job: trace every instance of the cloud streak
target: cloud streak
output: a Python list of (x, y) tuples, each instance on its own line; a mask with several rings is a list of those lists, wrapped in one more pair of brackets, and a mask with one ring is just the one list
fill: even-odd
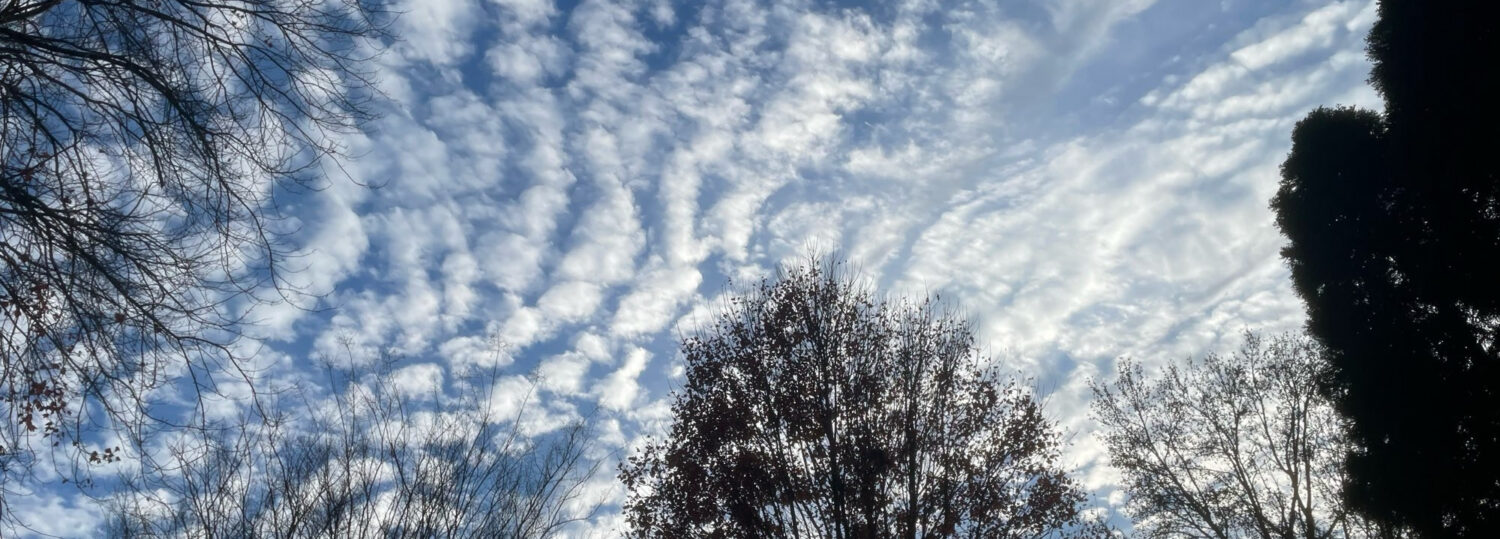
[[(1123, 43), (1116, 29), (1170, 27), (1175, 7), (1164, 1), (1039, 0), (1019, 3), (896, 1), (861, 7), (824, 2), (727, 0), (703, 3), (585, 0), (569, 7), (542, 0), (425, 0), (406, 4), (399, 43), (380, 62), (392, 108), (372, 130), (347, 141), (358, 156), (346, 165), (358, 183), (310, 194), (296, 205), (307, 267), (295, 277), (312, 291), (331, 291), (318, 311), (267, 309), (264, 340), (281, 355), (368, 361), (387, 348), (413, 358), (412, 383), (444, 380), (444, 370), (496, 365), (515, 371), (506, 388), (529, 387), (520, 374), (540, 375), (539, 405), (526, 416), (529, 432), (543, 432), (587, 412), (611, 426), (611, 444), (627, 449), (664, 425), (666, 396), (677, 368), (675, 332), (706, 320), (727, 279), (754, 279), (811, 246), (843, 252), (886, 289), (909, 293), (939, 292), (964, 306), (997, 356), (1051, 392), (1051, 410), (1080, 440), (1069, 458), (1086, 470), (1088, 485), (1107, 498), (1114, 488), (1086, 414), (1086, 378), (1108, 375), (1119, 356), (1158, 361), (1225, 348), (1243, 328), (1290, 329), (1303, 317), (1276, 252), (1282, 244), (1266, 208), (1294, 121), (1318, 104), (1373, 104), (1361, 40), (1374, 16), (1372, 2), (1278, 3), (1272, 8), (1225, 1), (1208, 28), (1186, 42)], [(1125, 54), (1144, 70), (1123, 81), (1103, 77)], [(490, 404), (497, 414), (520, 414), (518, 396), (499, 391)]]

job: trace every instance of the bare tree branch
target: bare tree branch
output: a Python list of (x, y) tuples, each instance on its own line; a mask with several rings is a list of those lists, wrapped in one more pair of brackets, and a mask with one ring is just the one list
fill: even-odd
[[(105, 428), (138, 445), (153, 421), (180, 426), (194, 421), (160, 415), (151, 400), (169, 381), (183, 379), (198, 396), (214, 393), (223, 375), (249, 381), (255, 375), (233, 347), (246, 316), (245, 301), (262, 301), (256, 290), (271, 290), (284, 299), (303, 293), (286, 282), (289, 252), (283, 245), (275, 197), (290, 188), (319, 189), (321, 161), (342, 151), (335, 136), (355, 129), (372, 115), (373, 73), (365, 63), (377, 48), (389, 16), (378, 0), (7, 0), (0, 3), (0, 474), (29, 474), (39, 450), (56, 446), (73, 449), (88, 462), (106, 462), (120, 457), (117, 449), (97, 447), (96, 429)], [(0, 519), (10, 519), (6, 504), (0, 503)]]
[(1342, 459), (1349, 446), (1342, 421), (1318, 389), (1323, 370), (1322, 349), (1304, 336), (1282, 335), (1268, 339), (1247, 332), (1243, 346), (1232, 358), (1210, 354), (1182, 365), (1170, 365), (1151, 380), (1138, 363), (1123, 361), (1118, 380), (1112, 384), (1093, 383), (1093, 414), (1102, 424), (1112, 466), (1121, 471), (1130, 497), (1127, 509), (1137, 521), (1136, 530), (1146, 537), (1277, 538), (1324, 539), (1358, 537), (1394, 537), (1403, 535), (1360, 518), (1345, 506), (1338, 494), (1347, 476)]
[[(331, 370), (330, 377), (345, 388), (329, 401), (309, 400), (310, 412), (272, 422), (251, 417), (218, 437), (192, 437), (174, 447), (173, 458), (179, 473), (136, 477), (111, 500), (107, 535), (114, 537), (249, 537), (528, 538), (551, 537), (595, 515), (602, 501), (587, 489), (601, 462), (588, 421), (577, 420), (553, 432), (532, 436), (524, 431), (522, 414), (501, 418), (491, 404), (502, 376), (495, 371), (435, 385), (418, 394), (392, 376), (398, 374), (386, 364), (372, 371)], [(458, 396), (448, 395), (445, 385), (463, 388)], [(534, 386), (521, 399), (529, 403)]]

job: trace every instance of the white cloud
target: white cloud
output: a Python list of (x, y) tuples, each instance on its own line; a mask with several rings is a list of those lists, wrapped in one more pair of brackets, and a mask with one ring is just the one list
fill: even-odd
[(437, 396), (444, 388), (444, 368), (436, 363), (420, 363), (402, 367), (392, 372), (388, 376), (390, 386), (400, 395), (407, 398), (423, 399)]
[(574, 340), (573, 344), (576, 351), (595, 361), (601, 361), (607, 358), (609, 354), (609, 343), (601, 337), (592, 333), (585, 332), (579, 334)]
[(591, 281), (602, 284), (614, 284), (629, 278), (635, 270), (634, 258), (642, 247), (644, 241), (630, 192), (613, 180), (600, 179), (598, 183), (599, 197), (592, 206), (585, 208), (572, 232), (573, 245), (558, 263), (558, 275), (565, 278)]
[(622, 336), (630, 336), (660, 331), (673, 319), (682, 305), (694, 295), (702, 280), (702, 275), (696, 268), (689, 266), (667, 267), (661, 259), (654, 257), (640, 276), (634, 289), (621, 298), (610, 327), (612, 333)]
[(475, 256), (480, 270), (493, 284), (501, 289), (514, 292), (524, 292), (532, 289), (542, 276), (543, 266), (549, 250), (545, 243), (531, 240), (524, 236), (507, 232), (488, 232), (480, 235), (475, 241)]
[(534, 343), (545, 336), (544, 333), (550, 330), (542, 313), (535, 308), (525, 307), (515, 311), (504, 323), (501, 327), (500, 335), (505, 341), (513, 346), (524, 348)]
[(574, 408), (565, 402), (543, 400), (532, 380), (522, 376), (506, 376), (497, 380), (486, 391), (487, 396), (483, 412), (494, 422), (515, 424), (520, 434), (526, 437), (535, 437), (554, 431), (578, 420), (579, 416)]
[(538, 367), (536, 373), (540, 380), (541, 387), (549, 391), (563, 395), (573, 396), (578, 395), (583, 391), (586, 383), (586, 377), (592, 364), (591, 358), (579, 353), (565, 353), (552, 356), (542, 361)]
[(568, 51), (560, 41), (554, 38), (542, 38), (516, 43), (502, 43), (489, 50), (485, 57), (495, 74), (510, 83), (523, 86), (537, 83), (546, 78), (559, 76), (563, 74), (569, 58)]
[[(597, 404), (608, 445), (630, 448), (671, 419), (664, 390), (681, 381), (674, 338), (711, 321), (724, 277), (748, 281), (809, 246), (845, 253), (883, 288), (906, 293), (943, 292), (981, 325), (980, 344), (1006, 350), (1004, 361), (1053, 384), (1052, 413), (1081, 435), (1070, 460), (1095, 464), (1102, 456), (1085, 413), (1083, 379), (1111, 372), (1114, 358), (1173, 359), (1215, 347), (1244, 328), (1295, 328), (1303, 316), (1276, 253), (1282, 243), (1266, 209), (1293, 122), (1314, 105), (1377, 102), (1363, 82), (1362, 34), (1373, 18), (1372, 2), (1293, 3), (1259, 22), (1224, 17), (1177, 43), (1148, 31), (1174, 14), (1150, 1), (1050, 0), (1018, 5), (920, 0), (871, 9), (813, 2), (728, 0), (685, 7), (657, 1), (556, 3), (539, 0), (410, 2), (397, 30), (405, 40), (379, 66), (396, 104), (368, 133), (350, 137), (350, 174), (374, 190), (338, 181), (296, 206), (306, 270), (288, 277), (313, 291), (331, 291), (326, 312), (266, 308), (264, 332), (282, 356), (368, 363), (391, 347), (419, 363), (397, 372), (404, 392), (477, 367), (536, 373), (538, 380), (506, 375), (486, 403), (489, 411), (519, 419), (528, 433), (548, 432)], [(1162, 54), (1122, 81), (1080, 70), (1147, 53)], [(1097, 465), (1086, 472), (1089, 486), (1107, 490), (1114, 476)], [(1120, 25), (1140, 25), (1145, 43), (1115, 42)]]
[(557, 11), (550, 0), (487, 0), (507, 10), (520, 23), (524, 25), (530, 25), (543, 22)]
[(450, 365), (457, 369), (493, 369), (510, 365), (514, 359), (498, 328), (492, 325), (489, 336), (484, 337), (468, 336), (455, 337), (444, 342), (438, 348), (439, 355)]
[(1250, 70), (1262, 69), (1272, 64), (1292, 58), (1316, 48), (1324, 48), (1333, 44), (1347, 21), (1373, 4), (1351, 1), (1343, 1), (1330, 4), (1305, 15), (1300, 22), (1265, 39), (1236, 50), (1229, 57)]
[(579, 281), (567, 281), (555, 285), (540, 297), (537, 302), (538, 307), (548, 318), (566, 321), (574, 321), (583, 319), (594, 313), (599, 306), (602, 299), (600, 287), (594, 283)]
[(18, 535), (24, 537), (85, 537), (93, 535), (105, 521), (99, 507), (76, 492), (66, 492), (63, 494), (48, 492), (35, 493), (30, 496), (12, 495), (7, 497), (7, 510), (23, 519), (29, 529)]
[(472, 41), (469, 37), (477, 21), (478, 7), (472, 0), (406, 0), (394, 7), (403, 14), (397, 19), (398, 33), (402, 38), (397, 48), (410, 60), (424, 61), (439, 65), (451, 64), (471, 52), (469, 45)]
[(622, 411), (630, 409), (638, 397), (640, 391), (637, 379), (644, 370), (652, 354), (641, 348), (632, 347), (627, 353), (620, 367), (599, 383), (594, 389), (600, 405), (607, 410)]

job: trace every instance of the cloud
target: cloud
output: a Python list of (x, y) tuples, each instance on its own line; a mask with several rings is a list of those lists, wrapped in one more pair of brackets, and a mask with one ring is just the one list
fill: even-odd
[(571, 405), (564, 402), (542, 400), (536, 389), (535, 382), (523, 376), (506, 376), (495, 381), (492, 387), (487, 388), (487, 398), (484, 403), (483, 413), (495, 423), (514, 423), (522, 437), (535, 437), (554, 431), (578, 420), (578, 415)]
[(30, 496), (12, 495), (7, 498), (8, 510), (24, 518), (29, 528), (22, 536), (55, 537), (84, 537), (92, 535), (105, 523), (94, 501), (85, 499), (75, 492), (61, 494), (49, 492), (40, 492)]
[(566, 68), (569, 57), (568, 51), (560, 40), (548, 38), (524, 41), (520, 43), (502, 43), (489, 50), (485, 57), (494, 73), (511, 84), (522, 85), (534, 84), (542, 80), (562, 75)]
[(473, 41), (469, 36), (478, 20), (478, 7), (474, 0), (408, 0), (399, 3), (395, 8), (403, 15), (397, 19), (397, 32), (402, 38), (397, 47), (402, 56), (412, 61), (423, 61), (438, 65), (451, 64), (471, 52), (469, 45)]
[(461, 371), (472, 368), (491, 369), (508, 366), (514, 361), (509, 345), (505, 340), (498, 324), (491, 323), (486, 336), (460, 336), (449, 339), (438, 346), (438, 355), (449, 365)]
[(599, 383), (594, 390), (598, 397), (600, 405), (607, 410), (622, 411), (629, 409), (635, 402), (639, 395), (640, 390), (637, 379), (644, 370), (652, 354), (641, 348), (632, 348), (626, 353), (625, 358), (620, 367)]
[(1318, 48), (1325, 48), (1333, 45), (1343, 32), (1358, 30), (1360, 26), (1350, 24), (1357, 15), (1367, 19), (1366, 14), (1374, 4), (1346, 1), (1331, 4), (1306, 14), (1299, 23), (1283, 29), (1264, 39), (1237, 49), (1230, 54), (1231, 59), (1250, 70), (1262, 69), (1273, 64), (1290, 59)]
[[(726, 278), (752, 281), (810, 246), (846, 254), (884, 289), (907, 294), (938, 292), (962, 305), (1004, 365), (1034, 376), (1050, 395), (1050, 410), (1079, 440), (1068, 459), (1087, 467), (1088, 484), (1117, 499), (1086, 413), (1086, 379), (1110, 374), (1117, 356), (1160, 361), (1220, 348), (1245, 328), (1295, 329), (1303, 317), (1277, 253), (1282, 243), (1266, 208), (1295, 121), (1317, 104), (1377, 102), (1365, 80), (1362, 37), (1373, 18), (1373, 2), (1295, 3), (1253, 9), (1227, 5), (1190, 34), (1150, 31), (1174, 26), (1172, 10), (1149, 1), (1049, 0), (1015, 3), (908, 1), (873, 7), (837, 7), (824, 2), (726, 0), (699, 4), (589, 0), (572, 5), (533, 0), (410, 2), (397, 30), (405, 38), (379, 66), (395, 103), (368, 132), (350, 137), (349, 175), (372, 189), (340, 180), (294, 204), (305, 270), (288, 277), (311, 290), (329, 292), (321, 312), (278, 307), (264, 311), (266, 343), (294, 364), (306, 357), (367, 363), (392, 347), (416, 362), (398, 378), (413, 388), (474, 367), (505, 369), (487, 409), (520, 420), (528, 433), (546, 433), (596, 407), (611, 446), (632, 447), (670, 421), (668, 390), (681, 379), (675, 338), (710, 320)], [(1140, 72), (1120, 75), (1103, 68), (1127, 54), (1151, 55)], [(1141, 27), (1142, 43), (1116, 42), (1115, 28)]]
[(587, 382), (586, 377), (590, 371), (593, 359), (584, 354), (571, 352), (555, 355), (543, 360), (537, 367), (536, 373), (541, 382), (541, 387), (556, 394), (568, 396), (576, 396), (582, 393)]
[(602, 300), (600, 287), (596, 284), (582, 281), (566, 281), (553, 286), (537, 300), (538, 307), (548, 318), (565, 321), (578, 320), (593, 314), (599, 306)]
[(506, 10), (510, 16), (514, 17), (515, 21), (523, 25), (533, 25), (544, 21), (551, 17), (557, 10), (549, 0), (490, 0), (491, 2), (500, 6)]
[(432, 398), (439, 394), (444, 388), (444, 370), (442, 366), (435, 363), (421, 363), (402, 367), (392, 372), (388, 375), (390, 387), (394, 389), (397, 394), (405, 398), (420, 399)]
[(701, 271), (691, 266), (668, 267), (661, 258), (653, 258), (645, 267), (633, 290), (620, 299), (619, 305), (609, 326), (613, 334), (623, 336), (634, 336), (659, 331), (672, 321), (680, 307), (693, 297), (702, 281)]
[[(670, 346), (676, 332), (706, 319), (715, 299), (699, 293), (728, 277), (751, 279), (812, 244), (846, 253), (886, 288), (909, 293), (939, 292), (958, 301), (981, 327), (981, 343), (1006, 351), (1002, 360), (1048, 384), (1054, 411), (1084, 439), (1070, 457), (1089, 465), (1102, 455), (1087, 431), (1085, 379), (1110, 372), (1114, 357), (1171, 358), (1212, 349), (1244, 328), (1292, 328), (1302, 317), (1276, 253), (1281, 242), (1265, 209), (1292, 122), (1312, 106), (1338, 99), (1365, 99), (1360, 38), (1371, 17), (1369, 1), (1293, 7), (1260, 20), (1221, 20), (1229, 28), (1187, 62), (1163, 57), (1160, 65), (1182, 66), (1155, 86), (1094, 87), (1100, 124), (1028, 121), (1032, 109), (1049, 107), (1054, 93), (1094, 82), (1077, 71), (1110, 60), (1113, 28), (1126, 23), (1150, 26), (1169, 14), (1151, 2), (1048, 1), (1029, 12), (969, 3), (908, 2), (883, 10), (833, 9), (793, 2), (768, 9), (733, 0), (693, 7), (588, 0), (571, 8), (511, 1), (461, 24), (437, 11), (417, 22), (425, 33), (494, 36), (473, 69), (487, 70), (488, 82), (414, 97), (403, 117), (370, 143), (391, 154), (383, 174), (400, 173), (361, 215), (375, 235), (374, 281), (343, 280), (342, 329), (416, 348), (440, 345), (441, 356), (454, 364), (508, 364), (540, 374), (542, 391), (533, 430), (553, 424), (581, 399), (592, 399), (628, 440), (664, 425), (663, 388), (680, 368)], [(411, 77), (476, 56), (473, 50), (410, 50), (402, 76)], [(488, 359), (475, 331), (490, 331), (509, 345), (504, 360)], [(1109, 473), (1090, 467), (1090, 484), (1108, 490)], [(515, 413), (513, 395), (495, 400), (495, 409)], [(353, 292), (363, 288), (395, 296), (381, 301)]]

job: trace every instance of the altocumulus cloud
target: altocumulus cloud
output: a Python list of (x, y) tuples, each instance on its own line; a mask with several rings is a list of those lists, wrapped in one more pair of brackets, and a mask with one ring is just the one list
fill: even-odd
[[(265, 308), (256, 335), (267, 352), (267, 375), (306, 367), (312, 359), (363, 362), (390, 348), (413, 360), (396, 387), (431, 385), (468, 366), (502, 366), (516, 374), (501, 381), (512, 392), (532, 390), (524, 374), (535, 374), (537, 404), (519, 417), (528, 433), (542, 433), (589, 413), (600, 422), (605, 456), (622, 454), (667, 424), (666, 395), (680, 373), (674, 339), (711, 314), (727, 279), (752, 280), (812, 247), (844, 253), (886, 290), (942, 294), (962, 305), (997, 358), (1037, 379), (1052, 412), (1076, 436), (1069, 458), (1106, 504), (1120, 501), (1086, 413), (1086, 378), (1108, 375), (1121, 355), (1151, 363), (1227, 347), (1244, 328), (1279, 330), (1298, 327), (1303, 316), (1277, 252), (1282, 243), (1266, 207), (1294, 122), (1317, 104), (1375, 104), (1361, 48), (1375, 9), (1371, 1), (1152, 0), (898, 1), (670, 1), (408, 0), (396, 29), (403, 39), (378, 61), (390, 109), (370, 130), (346, 140), (354, 156), (343, 167), (357, 182), (338, 181), (289, 205), (301, 224), (298, 284), (325, 293), (317, 310)], [(41, 513), (92, 519), (74, 500), (46, 496), (25, 502)], [(573, 531), (606, 535), (618, 524), (608, 503), (605, 514)], [(516, 414), (520, 396), (498, 391), (490, 407)], [(606, 476), (593, 484), (602, 497), (619, 500), (619, 488)]]

